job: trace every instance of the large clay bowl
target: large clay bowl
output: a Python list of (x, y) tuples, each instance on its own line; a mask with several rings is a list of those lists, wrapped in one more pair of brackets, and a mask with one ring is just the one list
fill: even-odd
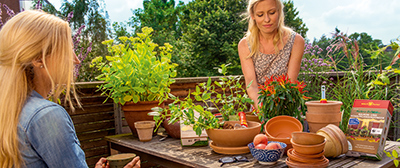
[(290, 140), (292, 132), (300, 132), (304, 129), (300, 121), (293, 117), (289, 116), (283, 116), (285, 115), (281, 116), (277, 116), (272, 118), (266, 123), (264, 128), (265, 132), (268, 137), (283, 138), (289, 138)]
[(337, 113), (330, 113), (332, 114), (324, 113), (312, 113), (306, 112), (306, 119), (308, 123), (310, 132), (316, 133), (318, 130), (330, 124), (335, 124), (333, 125), (339, 126), (340, 122), (342, 119), (342, 114), (341, 112)]
[(299, 153), (313, 155), (313, 154), (317, 154), (321, 153), (324, 149), (326, 141), (322, 142), (324, 143), (313, 145), (303, 145), (294, 143), (292, 139), (291, 142), (294, 149), (295, 150)]
[(322, 162), (312, 163), (303, 163), (292, 160), (288, 157), (286, 159), (286, 163), (289, 168), (326, 168), (329, 164), (329, 160), (325, 158)]
[[(248, 121), (248, 128), (244, 129), (207, 129), (206, 131), (209, 138), (214, 142), (216, 146), (223, 147), (239, 147), (246, 146), (253, 141), (253, 139), (256, 135), (260, 133), (261, 128), (261, 124), (257, 122), (252, 121)], [(234, 124), (236, 123), (240, 124), (240, 122), (238, 121), (225, 121), (226, 123), (230, 123)]]
[(287, 153), (288, 156), (291, 160), (304, 163), (310, 163), (323, 162), (325, 158), (323, 155), (319, 157), (314, 158), (304, 157), (302, 156), (304, 155), (298, 155), (292, 151), (294, 151), (293, 147), (292, 149), (289, 149)]
[(316, 134), (317, 133), (300, 132), (293, 132), (292, 135), (292, 141), (295, 143), (303, 145), (314, 145), (323, 143), (323, 142), (325, 138), (324, 136)]
[(342, 102), (338, 101), (332, 101), (330, 100), (326, 102), (328, 103), (320, 103), (320, 101), (309, 101), (305, 102), (305, 104), (307, 107), (307, 112), (312, 113), (336, 113), (340, 112), (341, 105), (343, 104)]

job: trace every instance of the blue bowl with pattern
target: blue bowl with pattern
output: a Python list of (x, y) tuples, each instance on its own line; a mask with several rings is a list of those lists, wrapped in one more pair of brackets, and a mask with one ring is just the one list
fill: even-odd
[(283, 156), (285, 149), (287, 146), (286, 144), (282, 142), (272, 141), (268, 141), (268, 145), (270, 143), (276, 143), (280, 144), (281, 148), (279, 149), (256, 149), (253, 143), (253, 142), (248, 144), (248, 146), (252, 155), (255, 159), (259, 161), (260, 164), (266, 165), (270, 165), (274, 164)]

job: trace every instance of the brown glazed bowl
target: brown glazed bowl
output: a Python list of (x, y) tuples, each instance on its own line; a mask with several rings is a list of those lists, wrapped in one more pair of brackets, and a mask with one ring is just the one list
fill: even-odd
[(291, 139), (291, 143), (295, 151), (296, 150), (298, 153), (311, 155), (316, 154), (317, 154), (321, 153), (324, 149), (326, 141), (324, 139), (324, 142), (319, 144), (313, 145), (303, 145), (295, 143)]
[(324, 136), (316, 134), (317, 133), (300, 132), (293, 132), (292, 135), (292, 141), (297, 144), (304, 145), (315, 145), (323, 143), (323, 142), (325, 138)]

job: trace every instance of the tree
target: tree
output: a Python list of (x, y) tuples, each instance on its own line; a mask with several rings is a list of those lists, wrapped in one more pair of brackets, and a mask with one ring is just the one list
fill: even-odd
[(290, 0), (286, 2), (283, 2), (284, 6), (285, 19), (284, 21), (285, 25), (291, 28), (296, 32), (300, 34), (302, 37), (306, 38), (306, 34), (309, 29), (306, 26), (302, 19), (298, 17), (299, 11), (298, 13), (297, 8), (294, 7), (294, 4), (292, 0)]
[(245, 12), (247, 3), (246, 0), (194, 0), (186, 5), (179, 16), (180, 21), (179, 25), (182, 31), (182, 41), (188, 45), (187, 51), (190, 56), (186, 55), (180, 55), (178, 56), (182, 63), (179, 68), (184, 68), (186, 73), (183, 76), (211, 76), (218, 75), (217, 70), (212, 69), (223, 64), (231, 63), (235, 74), (241, 74), (240, 63), (237, 48), (238, 42), (245, 35), (247, 24), (240, 15)]

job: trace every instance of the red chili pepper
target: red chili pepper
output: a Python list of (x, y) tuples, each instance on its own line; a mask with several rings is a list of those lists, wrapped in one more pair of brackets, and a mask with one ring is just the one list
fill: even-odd
[(246, 116), (247, 115), (243, 112), (239, 112), (238, 114), (240, 118), (240, 124), (243, 126), (248, 127)]

